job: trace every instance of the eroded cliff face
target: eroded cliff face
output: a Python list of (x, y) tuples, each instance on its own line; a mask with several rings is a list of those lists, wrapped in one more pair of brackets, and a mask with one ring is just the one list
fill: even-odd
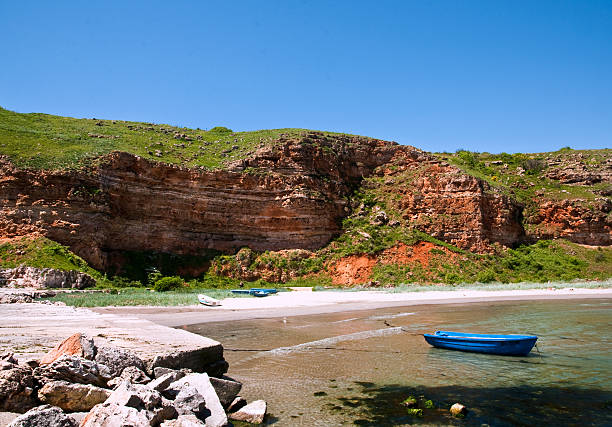
[(524, 230), (522, 224), (522, 207), (509, 197), (491, 188), (486, 182), (464, 173), (457, 168), (428, 155), (416, 156), (407, 156), (396, 164), (385, 168), (382, 179), (369, 185), (378, 186), (378, 193), (385, 195), (387, 205), (401, 213), (404, 226), (412, 227), (464, 249), (476, 252), (488, 252), (494, 242), (510, 248), (524, 240)]
[(564, 238), (573, 242), (588, 245), (607, 246), (612, 244), (612, 202), (608, 199), (603, 198), (589, 202), (582, 200), (541, 201), (537, 206), (537, 212), (527, 219), (527, 235), (531, 240)]
[(262, 146), (248, 158), (228, 165), (226, 170), (211, 171), (192, 169), (152, 162), (130, 154), (115, 152), (100, 160), (88, 170), (70, 171), (36, 171), (15, 169), (5, 158), (0, 166), (0, 235), (9, 237), (37, 232), (66, 245), (97, 268), (108, 269), (121, 251), (151, 251), (181, 254), (197, 254), (206, 248), (230, 252), (246, 246), (256, 250), (319, 249), (341, 231), (341, 220), (350, 213), (350, 196), (366, 177), (380, 177), (385, 191), (394, 195), (394, 207), (401, 211), (405, 226), (414, 227), (466, 249), (485, 252), (492, 242), (510, 246), (521, 240), (523, 232), (520, 220), (520, 207), (507, 197), (492, 192), (485, 183), (454, 168), (415, 148), (367, 138), (309, 133), (300, 138), (281, 140), (272, 146)]

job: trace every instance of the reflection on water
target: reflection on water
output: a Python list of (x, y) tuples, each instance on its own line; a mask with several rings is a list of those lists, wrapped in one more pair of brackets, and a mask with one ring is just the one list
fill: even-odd
[[(412, 424), (503, 425), (612, 425), (612, 385), (611, 334), (612, 307), (609, 300), (547, 301), (410, 307), (410, 311), (394, 308), (370, 311), (192, 325), (188, 329), (219, 341), (224, 345), (226, 358), (230, 364), (229, 375), (245, 383), (242, 394), (249, 400), (261, 398), (268, 402), (271, 415), (267, 423), (280, 426), (315, 425), (404, 425)], [(492, 333), (519, 333), (539, 335), (538, 346), (528, 357), (507, 357), (436, 349), (427, 345), (420, 334), (438, 329)], [(410, 417), (399, 403), (410, 395), (423, 395), (435, 402), (437, 409), (425, 410), (423, 419)], [(448, 409), (453, 402), (462, 402), (471, 410), (463, 421), (448, 417)]]

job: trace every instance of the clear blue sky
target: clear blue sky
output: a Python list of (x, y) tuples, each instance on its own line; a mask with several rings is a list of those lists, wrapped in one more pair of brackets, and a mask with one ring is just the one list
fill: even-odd
[(346, 132), (393, 140), (433, 151), (454, 151), (459, 148), (490, 152), (549, 151), (569, 145), (575, 148), (612, 148), (612, 0), (538, 1), (467, 0), (449, 1), (289, 1), (4, 1), (0, 2), (0, 106), (19, 112), (42, 112), (67, 116), (124, 119), (205, 128), (222, 125), (238, 130), (295, 127)]

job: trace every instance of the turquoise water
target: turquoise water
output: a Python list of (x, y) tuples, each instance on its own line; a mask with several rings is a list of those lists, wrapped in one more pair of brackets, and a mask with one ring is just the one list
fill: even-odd
[[(332, 314), (192, 325), (186, 328), (219, 341), (225, 346), (225, 356), (230, 364), (228, 375), (244, 382), (243, 396), (250, 400), (263, 399), (269, 403), (268, 424), (280, 426), (316, 425), (483, 425), (612, 425), (612, 300), (547, 301), (404, 307)], [(509, 357), (460, 352), (431, 348), (420, 334), (438, 329), (491, 333), (526, 333), (539, 335), (538, 347), (528, 357)], [(408, 396), (432, 400), (435, 408), (423, 410), (423, 418), (410, 416), (400, 403)], [(447, 410), (454, 402), (461, 402), (470, 410), (465, 418), (460, 420), (450, 417)]]

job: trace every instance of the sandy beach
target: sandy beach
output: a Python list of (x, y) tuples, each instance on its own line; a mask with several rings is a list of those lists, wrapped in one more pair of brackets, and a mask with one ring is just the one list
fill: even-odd
[(364, 291), (322, 291), (314, 292), (309, 288), (287, 292), (283, 292), (263, 298), (227, 298), (222, 300), (222, 305), (217, 307), (209, 307), (201, 305), (170, 307), (115, 307), (93, 308), (95, 312), (135, 316), (161, 325), (175, 327), (198, 323), (319, 314), (347, 311), (365, 310), (389, 307), (434, 304), (462, 304), (501, 301), (561, 299), (612, 298), (612, 288), (588, 289), (584, 288), (540, 289), (496, 291), (468, 290), (446, 291), (404, 292)]

